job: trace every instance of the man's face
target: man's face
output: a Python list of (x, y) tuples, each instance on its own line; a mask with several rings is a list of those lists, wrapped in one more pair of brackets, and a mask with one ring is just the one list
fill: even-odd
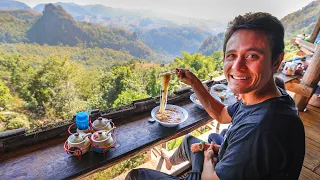
[(271, 47), (268, 39), (266, 34), (260, 31), (250, 30), (236, 30), (230, 38), (226, 44), (226, 48), (224, 62), (224, 74), (227, 80), (228, 80), (229, 86), (232, 92), (238, 94), (244, 94), (258, 90), (264, 88), (267, 84), (272, 76), (272, 62), (271, 60), (272, 56)]

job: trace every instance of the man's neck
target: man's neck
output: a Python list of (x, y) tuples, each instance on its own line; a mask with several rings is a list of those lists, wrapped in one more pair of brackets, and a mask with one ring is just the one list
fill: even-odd
[(242, 100), (244, 104), (249, 105), (257, 104), (262, 102), (268, 99), (281, 96), (281, 92), (280, 91), (276, 86), (272, 78), (264, 87), (254, 91), (244, 94), (242, 94)]

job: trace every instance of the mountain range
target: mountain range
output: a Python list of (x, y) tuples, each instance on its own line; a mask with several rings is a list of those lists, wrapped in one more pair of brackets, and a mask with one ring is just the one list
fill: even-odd
[(16, 10), (21, 9), (26, 10), (30, 10), (33, 9), (24, 3), (18, 1), (8, 0), (1, 0), (0, 3), (0, 10)]
[[(180, 55), (183, 50), (191, 53), (199, 52), (209, 56), (215, 51), (222, 49), (224, 34), (220, 33), (225, 31), (227, 21), (221, 20), (217, 21), (213, 20), (188, 19), (176, 16), (164, 16), (148, 11), (127, 10), (99, 5), (88, 5), (84, 6), (73, 3), (57, 3), (48, 5), (42, 4), (37, 5), (33, 9), (22, 2), (5, 0), (0, 2), (0, 9), (4, 9), (8, 11), (0, 11), (0, 22), (2, 22), (0, 29), (0, 42), (14, 43), (21, 42), (55, 45), (59, 44), (73, 46), (80, 44), (90, 47), (110, 48), (111, 49), (125, 51), (138, 58), (144, 58), (153, 54), (153, 52), (164, 54), (168, 57)], [(285, 28), (285, 38), (289, 39), (298, 33), (310, 33), (314, 26), (316, 21), (320, 14), (320, 0), (316, 0), (300, 10), (292, 13), (281, 19)]]

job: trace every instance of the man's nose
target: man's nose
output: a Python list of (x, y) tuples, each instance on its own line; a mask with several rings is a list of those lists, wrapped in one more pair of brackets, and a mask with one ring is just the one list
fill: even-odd
[(242, 71), (246, 70), (247, 66), (246, 65), (246, 60), (244, 56), (238, 56), (238, 57), (234, 62), (232, 68), (234, 70), (238, 71)]

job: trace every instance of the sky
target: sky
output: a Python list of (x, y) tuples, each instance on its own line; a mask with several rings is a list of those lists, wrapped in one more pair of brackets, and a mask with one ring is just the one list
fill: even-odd
[(77, 4), (83, 5), (94, 4), (101, 4), (107, 6), (118, 8), (131, 9), (140, 9), (151, 10), (155, 12), (181, 16), (208, 19), (213, 19), (221, 17), (229, 19), (241, 14), (248, 12), (256, 12), (260, 11), (264, 12), (268, 12), (277, 17), (281, 18), (288, 14), (300, 9), (313, 1), (311, 0), (75, 0), (57, 0), (59, 1), (51, 0), (17, 0), (23, 2), (32, 7), (38, 4), (43, 3), (66, 2), (73, 2)]

